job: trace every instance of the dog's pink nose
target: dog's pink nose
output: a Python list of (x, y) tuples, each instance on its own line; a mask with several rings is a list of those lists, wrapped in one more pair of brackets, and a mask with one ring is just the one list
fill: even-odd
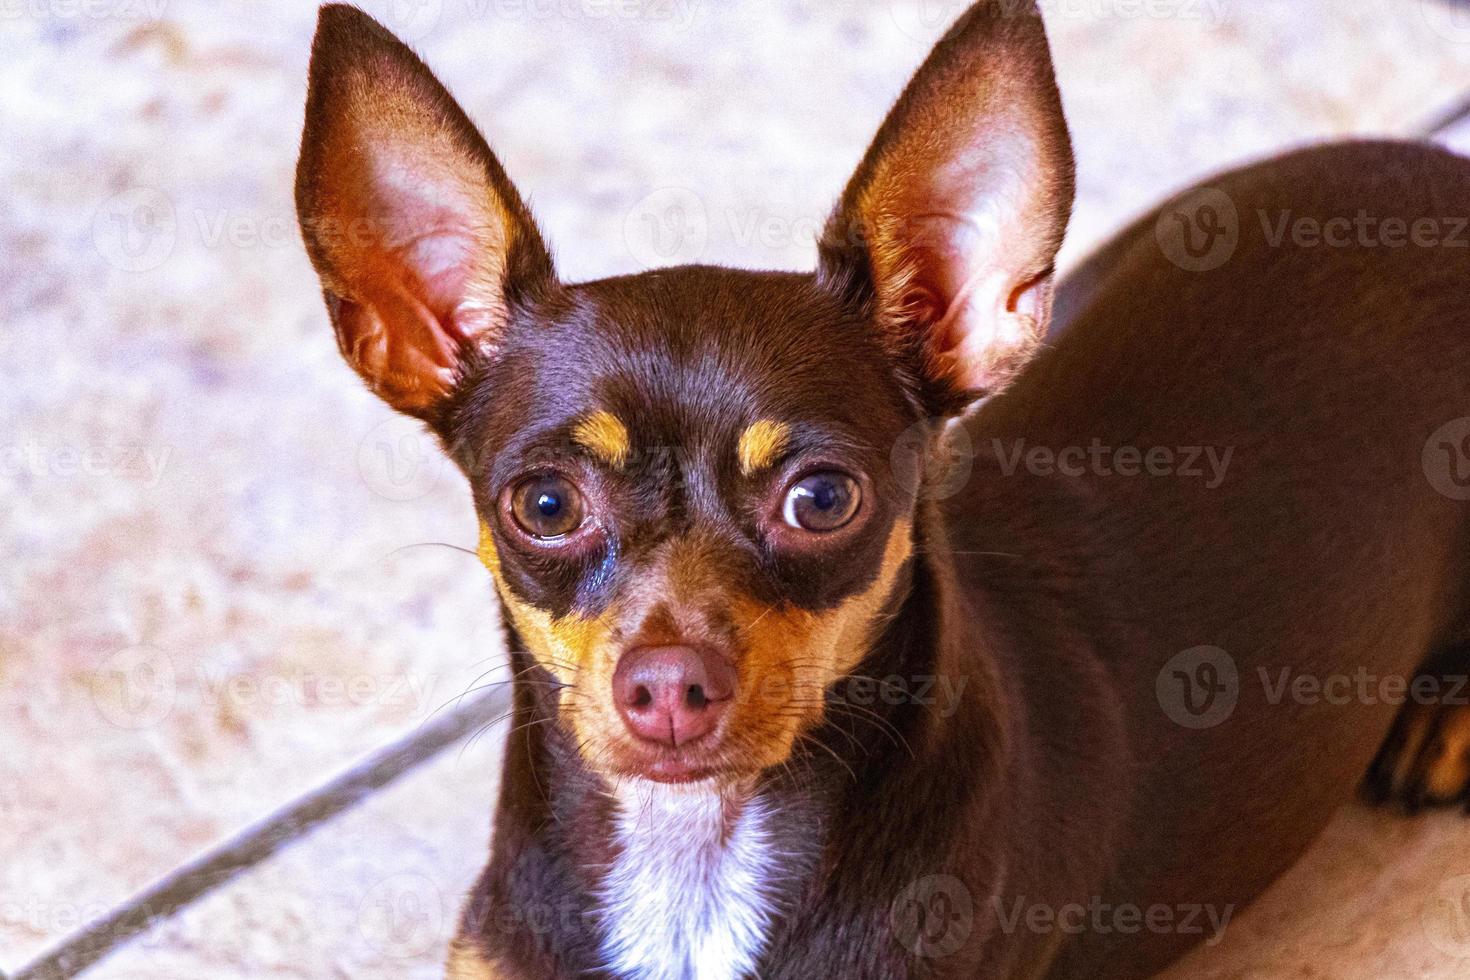
[(621, 656), (612, 683), (616, 705), (629, 730), (640, 739), (676, 747), (708, 735), (716, 726), (735, 690), (737, 676), (734, 666), (715, 653), (682, 646), (634, 648)]

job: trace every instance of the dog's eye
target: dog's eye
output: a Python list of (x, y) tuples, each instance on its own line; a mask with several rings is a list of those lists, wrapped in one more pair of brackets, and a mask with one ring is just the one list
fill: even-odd
[(805, 476), (788, 489), (783, 505), (782, 518), (789, 526), (813, 532), (832, 531), (848, 523), (858, 510), (861, 494), (857, 482), (847, 475), (836, 472), (821, 472)]
[(526, 533), (538, 539), (558, 538), (575, 531), (584, 522), (585, 514), (582, 494), (571, 482), (561, 476), (550, 475), (530, 478), (519, 484), (513, 492), (510, 509), (515, 522)]

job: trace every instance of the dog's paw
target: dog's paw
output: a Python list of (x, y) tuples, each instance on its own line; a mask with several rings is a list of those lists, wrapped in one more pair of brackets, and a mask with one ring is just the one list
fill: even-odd
[(1411, 813), (1427, 807), (1464, 804), (1470, 813), (1470, 705), (1409, 703), (1402, 708), (1388, 737), (1371, 767), (1365, 782), (1367, 797), (1378, 803), (1398, 803)]

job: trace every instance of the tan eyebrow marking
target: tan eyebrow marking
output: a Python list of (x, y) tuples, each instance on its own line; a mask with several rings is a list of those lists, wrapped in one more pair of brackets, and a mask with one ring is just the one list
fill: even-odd
[(619, 418), (605, 410), (598, 410), (587, 416), (576, 425), (572, 433), (573, 440), (591, 452), (607, 465), (620, 468), (626, 463), (631, 451), (630, 437), (627, 428)]
[(748, 476), (769, 466), (777, 460), (788, 444), (791, 433), (790, 426), (783, 422), (761, 419), (748, 426), (740, 436), (737, 453), (742, 474)]

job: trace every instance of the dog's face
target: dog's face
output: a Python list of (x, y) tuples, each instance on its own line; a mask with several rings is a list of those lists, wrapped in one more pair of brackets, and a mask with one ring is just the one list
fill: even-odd
[[(782, 762), (801, 728), (819, 717), (822, 689), (854, 666), (910, 551), (913, 488), (895, 482), (888, 454), (905, 428), (919, 421), (915, 405), (865, 321), (806, 277), (686, 268), (569, 288), (553, 303), (517, 311), (498, 356), (469, 378), (452, 426), (455, 453), (472, 482), (483, 525), (481, 548), (520, 637), (560, 683), (560, 711), (597, 766), (613, 773), (678, 779), (752, 772)], [(634, 671), (638, 651), (692, 650), (654, 658), (646, 697), (659, 698), (657, 670), (684, 671), (708, 701), (694, 719), (683, 703), (638, 725), (636, 680), (628, 692), (615, 673)]]
[(1017, 370), (1045, 330), (1052, 262), (1071, 199), (1070, 153), (1039, 23), (1033, 16), (984, 12), (959, 23), (912, 82), (846, 192), (821, 242), (818, 274), (758, 273), (690, 266), (577, 285), (562, 284), (525, 206), (476, 130), (420, 61), (376, 24), (351, 8), (325, 8), (315, 50), (297, 193), (303, 228), (346, 358), (389, 403), (430, 423), (469, 478), (481, 522), (480, 549), (518, 638), (554, 687), (558, 715), (592, 768), (609, 776), (732, 782), (781, 763), (823, 714), (823, 691), (858, 665), (901, 593), (913, 545), (917, 486), (898, 477), (892, 454), (906, 430), (930, 431), (978, 390), (995, 390)]

